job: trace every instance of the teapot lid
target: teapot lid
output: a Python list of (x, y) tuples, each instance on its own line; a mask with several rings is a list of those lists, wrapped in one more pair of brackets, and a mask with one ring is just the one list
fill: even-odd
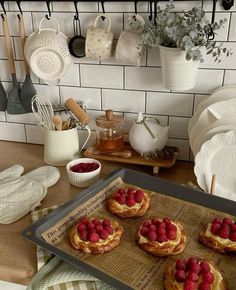
[(98, 116), (96, 119), (96, 125), (99, 127), (106, 128), (110, 128), (119, 127), (123, 126), (124, 121), (124, 117), (116, 115), (113, 114), (113, 110), (106, 110), (105, 113), (106, 114), (102, 116)]

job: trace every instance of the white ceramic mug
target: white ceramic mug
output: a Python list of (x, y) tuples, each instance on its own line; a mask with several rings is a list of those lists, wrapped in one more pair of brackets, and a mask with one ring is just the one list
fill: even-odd
[(70, 161), (76, 158), (80, 158), (80, 152), (87, 142), (90, 135), (90, 131), (88, 137), (83, 145), (80, 150), (78, 131), (77, 132), (77, 128), (74, 128), (67, 130), (58, 131), (45, 128), (44, 131), (44, 160), (47, 164), (57, 166), (64, 166)]
[[(143, 48), (141, 34), (139, 31), (129, 30), (123, 30), (120, 34), (117, 44), (116, 49), (116, 58), (120, 61), (125, 64), (130, 64), (134, 65), (139, 66), (141, 65), (142, 53)], [(145, 23), (145, 22), (142, 16), (138, 15), (135, 15), (136, 19), (140, 22), (143, 27)]]
[[(112, 50), (112, 46), (114, 37), (114, 33), (112, 32), (111, 31), (111, 21), (110, 17), (105, 14), (99, 14), (95, 19), (94, 24), (92, 27), (88, 28), (86, 38), (85, 51), (86, 49), (86, 57), (88, 57), (94, 59), (105, 59), (111, 56)], [(107, 27), (106, 29), (100, 28), (98, 27), (98, 23), (101, 17), (104, 17), (107, 22)]]

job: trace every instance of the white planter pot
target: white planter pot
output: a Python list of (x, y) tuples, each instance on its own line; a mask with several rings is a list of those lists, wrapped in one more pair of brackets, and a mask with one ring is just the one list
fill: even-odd
[(187, 90), (193, 88), (195, 85), (197, 74), (199, 62), (197, 61), (187, 61), (185, 57), (185, 52), (177, 48), (172, 48), (161, 46), (159, 46), (161, 66), (162, 68), (162, 73), (163, 85), (167, 88), (173, 90)]

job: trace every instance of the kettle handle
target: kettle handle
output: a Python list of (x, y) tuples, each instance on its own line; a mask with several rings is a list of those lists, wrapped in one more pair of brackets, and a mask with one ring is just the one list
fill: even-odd
[(160, 124), (159, 120), (155, 117), (143, 117), (143, 118), (139, 123), (136, 118), (135, 121), (137, 124), (142, 124), (143, 122), (143, 124), (153, 139), (157, 138), (156, 137), (148, 125), (147, 126), (146, 120), (150, 120), (152, 119), (156, 121), (159, 126)]

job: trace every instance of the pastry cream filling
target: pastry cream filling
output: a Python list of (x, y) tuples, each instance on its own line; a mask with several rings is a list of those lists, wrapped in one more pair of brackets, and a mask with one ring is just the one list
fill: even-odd
[[(209, 264), (210, 268), (210, 270), (214, 275), (214, 282), (211, 286), (211, 289), (214, 290), (219, 290), (221, 289), (220, 285), (223, 279), (222, 274), (217, 271), (216, 270), (211, 264)], [(174, 286), (176, 286), (176, 289), (183, 289), (183, 283), (179, 282), (175, 280), (173, 280), (173, 283), (170, 283)], [(202, 281), (202, 275), (200, 275), (200, 277), (198, 281), (196, 283), (197, 288)], [(175, 279), (174, 277), (175, 269), (173, 269), (173, 271), (172, 275), (173, 279)]]
[(217, 235), (214, 235), (211, 231), (211, 224), (208, 224), (206, 231), (206, 233), (205, 233), (207, 237), (210, 237), (217, 241), (218, 243), (224, 246), (226, 245), (229, 246), (234, 246), (235, 248), (236, 242), (234, 242), (229, 239), (224, 239)]
[[(178, 227), (174, 222), (170, 222), (175, 225), (177, 229), (176, 235), (176, 239), (174, 240), (169, 240), (165, 242), (160, 243), (160, 242), (155, 241), (155, 243), (159, 244), (160, 246), (167, 245), (174, 246), (179, 244), (180, 242), (181, 236), (181, 232)], [(139, 242), (141, 243), (150, 242), (149, 240), (140, 234), (139, 238)]]

